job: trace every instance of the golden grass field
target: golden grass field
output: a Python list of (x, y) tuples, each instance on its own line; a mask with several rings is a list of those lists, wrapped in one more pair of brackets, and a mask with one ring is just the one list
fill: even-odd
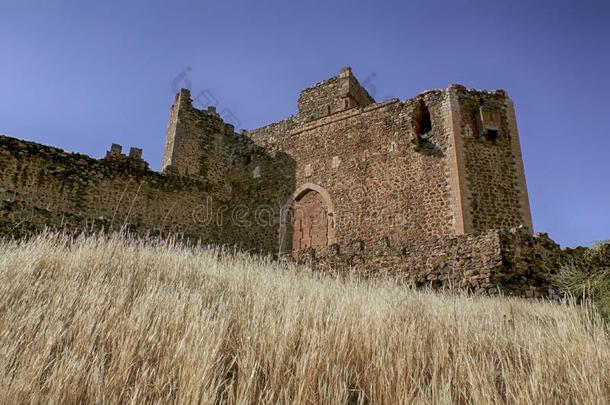
[(588, 307), (513, 299), (460, 296), (410, 290), (388, 280), (363, 281), (325, 276), (288, 264), (200, 247), (181, 247), (171, 242), (138, 242), (119, 237), (75, 238), (47, 234), (26, 242), (0, 242), (0, 404), (43, 403), (228, 403), (333, 404), (468, 403), (487, 404), (608, 403), (610, 399), (610, 341), (607, 326)]

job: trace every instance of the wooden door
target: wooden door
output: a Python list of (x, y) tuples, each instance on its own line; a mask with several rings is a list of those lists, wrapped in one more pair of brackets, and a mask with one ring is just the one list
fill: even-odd
[(293, 209), (293, 230), (292, 249), (294, 254), (306, 248), (312, 247), (318, 252), (322, 252), (328, 245), (328, 210), (321, 195), (317, 191), (310, 190), (300, 197), (295, 203)]

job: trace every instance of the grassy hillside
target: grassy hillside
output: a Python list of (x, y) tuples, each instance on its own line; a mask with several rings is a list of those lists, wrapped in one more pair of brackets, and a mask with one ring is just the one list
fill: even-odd
[(215, 249), (173, 247), (170, 242), (144, 243), (116, 239), (71, 239), (48, 235), (25, 243), (0, 242), (0, 403), (43, 402), (66, 403), (80, 402), (279, 403), (291, 404), (348, 403), (607, 403), (610, 399), (610, 339), (603, 323), (586, 308), (513, 299), (460, 297), (412, 291), (386, 281), (335, 280), (289, 265), (277, 264), (239, 254), (220, 255)]

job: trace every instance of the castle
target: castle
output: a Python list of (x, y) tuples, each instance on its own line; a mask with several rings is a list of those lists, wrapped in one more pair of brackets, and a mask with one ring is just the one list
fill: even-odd
[(411, 99), (375, 102), (348, 67), (337, 75), (300, 92), (297, 115), (255, 130), (236, 132), (232, 125), (225, 123), (213, 107), (194, 109), (189, 90), (183, 89), (176, 95), (170, 114), (161, 172), (151, 171), (137, 147), (124, 156), (120, 145), (113, 145), (102, 160), (4, 136), (0, 137), (0, 227), (1, 233), (19, 235), (45, 226), (100, 229), (127, 229), (140, 234), (178, 234), (208, 242), (235, 245), (244, 250), (303, 257), (334, 266), (358, 266), (368, 272), (392, 272), (403, 275), (413, 284), (449, 285), (491, 292), (499, 289), (522, 295), (548, 295), (546, 277), (569, 254), (543, 235), (534, 236), (514, 108), (505, 91), (477, 91), (453, 84), (442, 90), (427, 91)]

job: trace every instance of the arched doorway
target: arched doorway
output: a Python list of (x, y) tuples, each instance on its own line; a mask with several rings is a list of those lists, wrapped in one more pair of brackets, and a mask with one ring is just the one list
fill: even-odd
[(284, 207), (280, 227), (280, 252), (295, 254), (304, 249), (312, 248), (318, 253), (325, 253), (329, 245), (335, 243), (334, 207), (329, 193), (323, 188), (315, 184), (307, 183), (297, 189), (289, 199)]
[(299, 199), (294, 201), (293, 212), (292, 237), (292, 251), (294, 255), (305, 248), (312, 248), (317, 251), (321, 251), (328, 246), (328, 210), (322, 196), (317, 192), (313, 190), (308, 190)]

